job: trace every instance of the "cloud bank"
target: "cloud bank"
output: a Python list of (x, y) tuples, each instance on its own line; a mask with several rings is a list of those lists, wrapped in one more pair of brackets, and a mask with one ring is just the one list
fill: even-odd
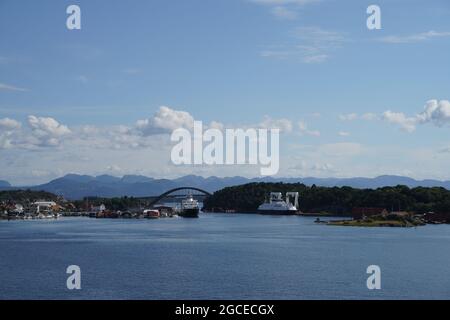
[(383, 112), (382, 119), (390, 123), (398, 125), (401, 129), (405, 131), (410, 133), (416, 130), (417, 125), (430, 123), (438, 127), (441, 127), (450, 124), (450, 102), (447, 100), (439, 100), (434, 99), (426, 102), (424, 109), (421, 113), (419, 113), (414, 116), (407, 116), (401, 112), (394, 112), (390, 110)]

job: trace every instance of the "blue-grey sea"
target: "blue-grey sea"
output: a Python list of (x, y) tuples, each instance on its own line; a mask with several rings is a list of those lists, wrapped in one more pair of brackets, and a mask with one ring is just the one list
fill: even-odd
[[(155, 220), (115, 220), (80, 218), (63, 218), (56, 220), (0, 221), (0, 299), (410, 299), (450, 299), (450, 225), (431, 225), (415, 228), (363, 228), (330, 226), (314, 223), (314, 218), (291, 216), (270, 216), (235, 214), (201, 214), (199, 219), (170, 218)], [(81, 290), (69, 290), (66, 286), (66, 267), (77, 264), (81, 270)], [(366, 283), (368, 276), (366, 270), (369, 265), (378, 265), (381, 269), (381, 290), (368, 290)]]

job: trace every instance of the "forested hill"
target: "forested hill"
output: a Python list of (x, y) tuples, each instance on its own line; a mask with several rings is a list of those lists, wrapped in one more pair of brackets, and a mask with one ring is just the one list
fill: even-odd
[(318, 187), (314, 185), (309, 187), (299, 183), (292, 184), (282, 183), (252, 183), (244, 185), (228, 187), (216, 192), (204, 201), (204, 210), (215, 211), (235, 210), (239, 212), (254, 212), (260, 204), (264, 202), (270, 192), (282, 192), (284, 197), (285, 192), (296, 191), (300, 194), (299, 203), (301, 212), (327, 212), (342, 215), (348, 214), (355, 207), (380, 207), (395, 211), (410, 211), (418, 213), (434, 212), (441, 213), (450, 213), (450, 191), (444, 188), (436, 187), (429, 188), (423, 187), (410, 188), (406, 186), (386, 187), (375, 189), (357, 189), (349, 187)]
[(10, 201), (19, 203), (28, 202), (32, 202), (41, 200), (52, 201), (57, 201), (58, 196), (52, 193), (44, 191), (19, 190), (18, 190), (9, 190), (5, 191), (0, 191), (0, 201)]

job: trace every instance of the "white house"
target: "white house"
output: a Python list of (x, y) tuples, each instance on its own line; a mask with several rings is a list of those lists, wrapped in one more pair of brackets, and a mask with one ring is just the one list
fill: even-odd
[(101, 206), (92, 206), (91, 209), (93, 212), (102, 212), (106, 210), (106, 208), (104, 204), (99, 205)]

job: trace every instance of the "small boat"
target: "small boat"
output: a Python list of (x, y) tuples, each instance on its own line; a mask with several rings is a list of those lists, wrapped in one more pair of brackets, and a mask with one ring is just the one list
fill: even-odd
[(156, 219), (160, 218), (160, 212), (157, 210), (148, 209), (143, 211), (144, 215), (145, 218), (152, 219)]

